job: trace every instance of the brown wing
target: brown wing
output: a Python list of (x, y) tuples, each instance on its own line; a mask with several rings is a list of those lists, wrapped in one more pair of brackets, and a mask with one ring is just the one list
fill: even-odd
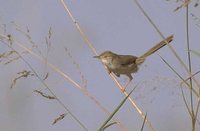
[(135, 63), (137, 58), (139, 57), (128, 55), (119, 55), (120, 59), (120, 63), (123, 67), (124, 66)]

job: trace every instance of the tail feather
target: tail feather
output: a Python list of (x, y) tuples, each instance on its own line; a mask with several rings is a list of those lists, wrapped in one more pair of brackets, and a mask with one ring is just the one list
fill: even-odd
[(141, 56), (138, 58), (143, 58), (144, 59), (152, 54), (164, 46), (169, 43), (173, 40), (173, 35), (172, 35), (168, 37), (164, 40), (163, 40), (159, 43), (150, 49), (145, 53)]

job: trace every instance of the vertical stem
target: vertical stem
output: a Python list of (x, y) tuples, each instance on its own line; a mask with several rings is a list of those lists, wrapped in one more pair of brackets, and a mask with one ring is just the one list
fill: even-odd
[[(191, 63), (191, 58), (190, 53), (189, 49), (190, 50), (189, 35), (189, 21), (188, 17), (189, 9), (189, 4), (187, 4), (186, 7), (186, 30), (187, 44), (188, 62), (189, 70), (190, 74), (192, 72)], [(192, 121), (192, 131), (196, 130), (195, 129), (195, 122), (196, 122), (194, 113), (193, 104), (193, 95), (192, 90), (193, 88), (192, 83), (192, 79), (191, 77), (189, 78), (190, 82), (190, 88), (191, 86), (190, 92), (190, 96), (191, 110), (192, 116), (191, 114), (192, 119), (191, 117)], [(188, 0), (184, 1), (187, 2), (188, 2)]]

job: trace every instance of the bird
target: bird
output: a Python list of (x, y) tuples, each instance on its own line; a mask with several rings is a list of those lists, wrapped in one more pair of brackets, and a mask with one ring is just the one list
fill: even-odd
[[(139, 70), (139, 65), (141, 65), (145, 61), (147, 57), (151, 55), (155, 52), (169, 43), (173, 40), (173, 35), (170, 35), (170, 36), (160, 42), (151, 48), (142, 55), (138, 57), (137, 56), (129, 55), (125, 55), (117, 54), (111, 51), (106, 51), (97, 56), (94, 56), (94, 58), (101, 60), (101, 61), (106, 67), (109, 74), (112, 73), (113, 73), (118, 77), (120, 77), (120, 75), (125, 75), (129, 78), (129, 82), (133, 79), (132, 75), (130, 74), (135, 73)], [(124, 88), (123, 93), (125, 90)]]

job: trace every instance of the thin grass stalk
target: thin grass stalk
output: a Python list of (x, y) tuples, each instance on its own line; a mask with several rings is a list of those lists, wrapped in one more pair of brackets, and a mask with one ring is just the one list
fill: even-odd
[[(133, 0), (134, 2), (138, 7), (143, 14), (148, 20), (152, 25), (161, 37), (164, 41), (165, 39), (165, 38), (163, 34), (162, 33), (154, 23), (152, 20), (145, 11), (142, 7), (137, 0)], [(178, 55), (174, 49), (170, 44), (168, 44), (167, 40), (166, 42), (169, 48), (172, 52), (179, 62), (181, 66), (183, 66), (186, 71), (189, 75), (191, 78), (192, 75), (189, 70), (188, 68), (182, 60)], [(192, 79), (193, 79), (196, 85), (200, 88), (200, 85), (198, 81), (193, 77)]]
[[(190, 115), (192, 119), (192, 114), (186, 101), (186, 100), (182, 87), (183, 89), (183, 85), (184, 81), (190, 80), (188, 79), (191, 77), (188, 78), (182, 82), (181, 81), (181, 85), (180, 83), (183, 99), (185, 104), (189, 114), (190, 114)], [(195, 118), (198, 122), (199, 125), (199, 122), (197, 118), (198, 113), (200, 104), (199, 97), (198, 99), (197, 97), (198, 101), (196, 112), (194, 115)], [(199, 73), (200, 71), (197, 72), (192, 75), (192, 77)]]
[(190, 85), (186, 82), (187, 81), (183, 79), (175, 70), (174, 68), (173, 70), (173, 68), (165, 59), (160, 56), (161, 58), (164, 62), (176, 75), (183, 81), (180, 85), (182, 94), (183, 100), (186, 106), (188, 112), (192, 119), (192, 112), (191, 112), (186, 100), (183, 89), (183, 85), (181, 84), (185, 83), (189, 85), (188, 86)]
[[(85, 42), (89, 47), (95, 55), (99, 55), (98, 54), (92, 43), (90, 42), (88, 38), (83, 31), (76, 20), (75, 19), (69, 9), (67, 5), (64, 1), (65, 0), (60, 0), (64, 8), (70, 17), (72, 21), (75, 25), (76, 28), (81, 35)], [(128, 98), (131, 103), (133, 106), (144, 119), (145, 116), (143, 112), (142, 112), (134, 101), (130, 96), (129, 98)], [(111, 77), (116, 83), (121, 90), (124, 88), (117, 80), (114, 76), (113, 74), (110, 74)], [(147, 122), (150, 128), (154, 131), (155, 131), (155, 129), (152, 125), (150, 121), (147, 118)], [(122, 92), (127, 96), (128, 94), (126, 92)]]
[[(192, 73), (191, 61), (190, 50), (189, 52), (190, 48), (189, 32), (189, 20), (188, 16), (189, 12), (189, 4), (187, 4), (186, 7), (186, 30), (187, 46), (187, 52), (188, 60), (189, 72)], [(190, 95), (191, 111), (192, 115), (191, 119), (192, 123), (192, 131), (195, 131), (195, 125), (196, 121), (194, 112), (193, 97), (192, 89), (193, 89), (192, 77), (190, 77), (189, 80), (191, 89), (190, 90)], [(184, 1), (186, 2), (189, 0)]]
[(99, 55), (98, 54), (92, 43), (91, 43), (86, 35), (81, 28), (78, 23), (78, 21), (76, 21), (69, 9), (64, 1), (65, 0), (60, 0), (62, 4), (63, 5), (65, 10), (66, 10), (72, 21), (75, 25), (77, 30), (78, 30), (85, 42), (89, 47), (95, 55)]
[[(161, 60), (163, 60), (164, 63), (177, 75), (182, 81), (182, 82), (186, 84), (189, 89), (191, 89), (190, 85), (182, 78), (180, 74), (178, 74), (178, 73), (166, 60), (160, 56)], [(197, 92), (197, 91), (193, 89), (194, 90), (192, 90), (195, 95), (196, 95), (199, 100), (200, 96)]]
[(117, 122), (113, 122), (108, 124), (103, 128), (103, 131), (107, 128), (115, 124), (117, 124)]
[[(185, 82), (181, 82), (181, 84), (180, 84), (183, 98), (184, 102), (189, 113), (192, 119), (192, 114), (186, 101), (186, 100), (183, 90), (183, 83)], [(200, 125), (200, 121), (198, 119), (198, 115), (200, 103), (199, 98), (197, 98), (198, 100), (197, 108), (195, 113), (194, 116), (199, 125)], [(199, 70), (198, 72), (194, 73), (193, 76), (194, 76), (200, 72)], [(183, 81), (187, 81), (190, 77), (185, 80)]]
[(190, 50), (190, 52), (194, 54), (199, 57), (200, 57), (200, 52), (194, 50)]
[[(64, 77), (64, 79), (68, 81), (74, 85), (76, 87), (82, 91), (84, 95), (85, 95), (91, 99), (99, 108), (107, 114), (110, 115), (110, 112), (102, 105), (101, 104), (97, 99), (80, 85), (71, 78), (57, 67), (54, 65), (45, 60), (45, 58), (41, 57), (30, 49), (28, 48), (27, 48), (21, 44), (16, 40), (15, 41), (16, 45), (24, 50), (28, 52), (33, 56), (37, 58), (39, 60), (44, 63), (49, 67), (59, 74)], [(125, 129), (125, 126), (116, 118), (116, 121), (118, 121), (119, 125), (122, 129)], [(0, 34), (0, 37), (5, 38), (7, 40), (9, 40), (9, 38), (5, 35)]]
[(28, 61), (26, 61), (22, 55), (11, 46), (5, 42), (4, 41), (0, 41), (2, 42), (6, 45), (12, 50), (16, 52), (16, 54), (23, 60), (21, 61), (25, 61), (23, 62), (28, 66), (38, 79), (47, 89), (52, 95), (52, 96), (56, 98), (57, 102), (67, 111), (68, 114), (69, 112), (70, 116), (72, 116), (72, 117), (84, 130), (88, 131), (88, 130), (84, 124), (70, 111), (67, 107), (55, 94), (48, 86), (44, 81), (38, 74)]
[(145, 117), (143, 121), (142, 128), (141, 126), (141, 131), (143, 131), (146, 120), (147, 116), (147, 112), (145, 115)]
[[(194, 78), (196, 77), (192, 77), (191, 71), (190, 71), (181, 59), (173, 48), (169, 43), (168, 46), (179, 62), (184, 68), (187, 72), (191, 78), (192, 79), (193, 79), (195, 83), (199, 88), (200, 91), (200, 86), (199, 82)], [(164, 36), (158, 28), (147, 14), (138, 2), (137, 0), (134, 0), (135, 4), (137, 5), (144, 15), (156, 30), (162, 38), (162, 39), (166, 39), (165, 38)], [(183, 81), (188, 84), (185, 84), (189, 87), (191, 92), (195, 92), (197, 91), (193, 90), (192, 85), (187, 83), (188, 82)], [(193, 120), (192, 125), (193, 129), (195, 129), (194, 125), (195, 126), (195, 124), (194, 124), (195, 122), (193, 122), (197, 120), (193, 118), (195, 117), (192, 117), (192, 122)], [(198, 96), (198, 106), (200, 105), (199, 102), (200, 104), (199, 94), (197, 93), (196, 92), (196, 96)], [(198, 114), (199, 106), (198, 108), (197, 106), (196, 116), (197, 118), (197, 112)], [(176, 74), (178, 74), (177, 71)], [(180, 75), (179, 76), (181, 79)], [(175, 71), (174, 69), (173, 71)], [(182, 80), (184, 80), (183, 78)], [(192, 99), (191, 101), (193, 101)], [(193, 107), (192, 105), (191, 107)]]
[[(183, 99), (186, 106), (188, 112), (192, 119), (193, 118), (195, 121), (198, 120), (197, 117), (198, 116), (191, 113), (193, 112), (191, 112), (186, 100), (184, 93), (182, 87), (183, 89), (182, 84), (181, 82), (180, 86), (181, 84), (181, 90)], [(168, 61), (165, 61), (160, 55), (161, 58), (166, 64), (179, 78), (187, 85), (188, 85), (189, 88), (190, 86), (176, 71), (169, 65), (170, 64), (166, 62)], [(198, 95), (196, 91), (193, 89), (193, 92), (197, 95)], [(192, 124), (192, 130), (193, 131), (194, 131), (193, 128), (194, 129)], [(200, 103), (198, 100), (198, 104), (200, 104)], [(198, 111), (198, 109), (196, 113), (197, 115)], [(197, 97), (198, 99), (199, 100), (199, 97)], [(199, 108), (198, 106), (200, 105), (196, 106)]]
[(119, 110), (128, 98), (131, 94), (133, 91), (137, 86), (128, 94), (129, 95), (125, 97), (120, 103), (117, 107), (111, 114), (107, 119), (101, 126), (98, 130), (98, 131), (102, 131), (106, 128), (105, 127), (108, 123)]
[(198, 114), (200, 105), (200, 101), (198, 101), (198, 102), (195, 114), (194, 115), (195, 119), (194, 117), (196, 123), (197, 120), (198, 122)]
[[(193, 77), (199, 73), (200, 73), (200, 70), (198, 71), (193, 74), (192, 75), (192, 76), (187, 78), (188, 79), (183, 80), (186, 81), (188, 80), (192, 77)], [(184, 82), (181, 82), (182, 85)]]
[(183, 87), (181, 87), (181, 91), (184, 103), (185, 103), (187, 110), (191, 118), (192, 118), (192, 111), (191, 113), (188, 103), (187, 105), (187, 101), (183, 90)]

